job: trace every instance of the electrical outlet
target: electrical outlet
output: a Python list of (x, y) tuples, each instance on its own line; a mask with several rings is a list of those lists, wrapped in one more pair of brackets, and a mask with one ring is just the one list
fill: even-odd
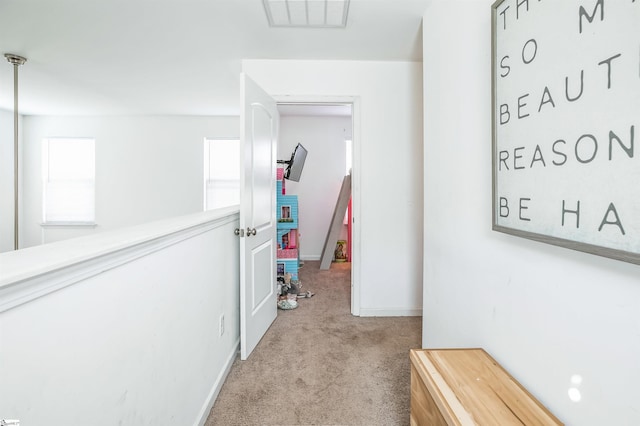
[(225, 325), (224, 320), (225, 320), (224, 313), (220, 315), (219, 322), (219, 336), (222, 336), (224, 333), (225, 329)]

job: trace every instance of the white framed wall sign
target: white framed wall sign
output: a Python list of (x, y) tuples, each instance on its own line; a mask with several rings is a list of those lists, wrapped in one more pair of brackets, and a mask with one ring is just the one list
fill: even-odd
[(636, 147), (636, 139), (640, 138), (640, 0), (498, 0), (492, 6), (492, 92), (493, 230), (586, 252), (640, 264), (640, 146)]

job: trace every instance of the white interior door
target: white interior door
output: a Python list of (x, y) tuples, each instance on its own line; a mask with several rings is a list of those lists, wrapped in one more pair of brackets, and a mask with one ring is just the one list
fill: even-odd
[(241, 109), (241, 156), (243, 165), (241, 175), (240, 244), (240, 273), (241, 359), (246, 360), (277, 316), (276, 273), (276, 202), (275, 185), (276, 181), (277, 141), (279, 118), (276, 102), (254, 82), (245, 75), (241, 73), (241, 99), (244, 103)]

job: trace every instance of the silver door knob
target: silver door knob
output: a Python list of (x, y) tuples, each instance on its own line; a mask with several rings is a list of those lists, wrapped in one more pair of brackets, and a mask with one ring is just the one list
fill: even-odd
[(248, 237), (252, 235), (256, 236), (257, 232), (256, 228), (253, 228), (247, 227), (246, 234), (247, 232), (247, 237)]

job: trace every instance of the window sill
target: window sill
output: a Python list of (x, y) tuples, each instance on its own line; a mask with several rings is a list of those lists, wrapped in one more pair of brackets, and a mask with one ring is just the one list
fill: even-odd
[(98, 226), (96, 222), (86, 222), (64, 221), (59, 222), (45, 222), (40, 224), (41, 227), (46, 228), (54, 228), (58, 227), (73, 228), (94, 228)]

